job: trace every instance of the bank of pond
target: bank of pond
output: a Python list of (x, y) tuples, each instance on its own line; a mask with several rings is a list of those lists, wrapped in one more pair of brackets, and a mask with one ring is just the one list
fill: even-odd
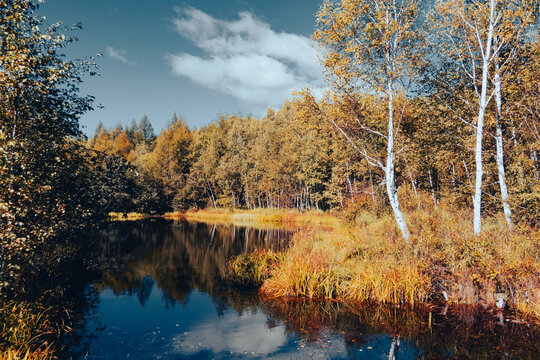
[[(29, 358), (94, 359), (122, 359), (303, 358), (411, 359), (482, 358), (536, 359), (540, 350), (540, 328), (532, 315), (507, 306), (501, 309), (489, 305), (487, 300), (481, 305), (464, 305), (442, 298), (424, 303), (407, 301), (406, 292), (387, 296), (402, 296), (394, 301), (338, 301), (341, 294), (330, 292), (325, 301), (324, 286), (336, 286), (327, 280), (329, 265), (333, 272), (334, 280), (349, 281), (345, 286), (352, 286), (353, 278), (339, 272), (369, 265), (365, 261), (381, 250), (382, 244), (372, 244), (363, 249), (352, 239), (359, 235), (351, 230), (324, 227), (298, 228), (284, 226), (238, 226), (222, 223), (188, 221), (184, 219), (149, 218), (135, 221), (112, 222), (104, 229), (89, 236), (93, 245), (85, 255), (85, 262), (92, 265), (91, 269), (66, 276), (61, 295), (56, 297), (64, 311), (56, 317), (69, 322), (70, 331), (42, 335), (34, 342), (56, 340), (30, 353)], [(248, 286), (234, 278), (234, 263), (254, 256), (265, 259), (268, 269), (259, 269), (259, 280)], [(395, 257), (401, 244), (397, 238), (387, 237), (390, 249), (385, 255)], [(459, 293), (454, 288), (441, 286), (435, 290), (452, 297)], [(16, 338), (25, 334), (11, 334), (3, 328), (3, 345)], [(33, 319), (38, 325), (48, 315), (46, 306)], [(339, 254), (327, 244), (340, 235)], [(374, 269), (386, 277), (396, 272), (388, 272), (375, 262)], [(303, 289), (295, 278), (303, 273)], [(402, 247), (402, 254), (411, 251), (411, 247)], [(250, 270), (259, 263), (252, 261)], [(396, 264), (405, 265), (396, 257)], [(13, 310), (22, 308), (13, 303)], [(336, 267), (338, 259), (343, 268)], [(355, 228), (367, 228), (365, 224)]]

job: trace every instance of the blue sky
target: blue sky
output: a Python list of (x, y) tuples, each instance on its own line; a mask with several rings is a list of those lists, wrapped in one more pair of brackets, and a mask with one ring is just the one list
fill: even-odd
[(38, 12), (50, 23), (60, 20), (66, 25), (82, 22), (83, 30), (76, 32), (80, 40), (66, 50), (68, 57), (91, 56), (101, 52), (104, 56), (97, 59), (100, 76), (86, 79), (82, 91), (96, 97), (96, 103), (105, 106), (83, 116), (81, 122), (87, 134), (92, 134), (99, 120), (110, 128), (119, 122), (125, 126), (147, 114), (158, 133), (175, 112), (186, 119), (190, 127), (199, 127), (213, 121), (222, 113), (237, 113), (261, 116), (268, 106), (279, 107), (293, 89), (299, 89), (309, 85), (317, 92), (321, 88), (321, 69), (316, 57), (316, 49), (311, 46), (310, 36), (315, 27), (315, 15), (321, 1), (317, 0), (227, 0), (156, 1), (112, 0), (45, 0)]

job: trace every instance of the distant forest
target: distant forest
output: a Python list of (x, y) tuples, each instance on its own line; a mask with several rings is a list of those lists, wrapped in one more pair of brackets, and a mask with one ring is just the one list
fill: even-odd
[[(315, 100), (300, 93), (293, 102), (286, 102), (279, 111), (269, 109), (261, 120), (249, 116), (223, 115), (216, 121), (199, 129), (190, 129), (183, 118), (173, 115), (165, 129), (157, 137), (147, 116), (125, 128), (120, 125), (107, 130), (100, 122), (93, 136), (86, 143), (87, 148), (113, 156), (126, 162), (137, 176), (139, 187), (122, 187), (134, 193), (115, 194), (121, 198), (135, 199), (148, 210), (181, 209), (213, 207), (240, 208), (296, 208), (301, 210), (318, 209), (341, 209), (355, 202), (379, 211), (388, 211), (387, 198), (383, 186), (384, 172), (368, 163), (338, 129), (320, 112), (310, 111), (316, 106), (334, 107), (334, 111), (344, 104), (311, 104)], [(427, 200), (436, 206), (442, 201), (458, 208), (471, 207), (474, 190), (474, 129), (461, 119), (468, 115), (466, 109), (457, 114), (450, 104), (459, 102), (468, 89), (457, 89), (452, 96), (442, 101), (439, 94), (420, 96), (408, 101), (406, 109), (398, 114), (401, 128), (397, 141), (396, 179), (403, 207), (416, 208)], [(540, 47), (538, 42), (522, 51), (514, 83), (505, 90), (504, 124), (506, 175), (515, 220), (537, 223), (540, 216), (540, 131), (538, 127), (540, 96), (538, 83), (540, 76)], [(484, 151), (485, 175), (483, 207), (487, 213), (493, 214), (502, 210), (496, 160), (496, 112), (493, 106), (488, 108)], [(371, 97), (364, 99), (362, 111), (376, 119), (385, 117), (386, 105), (383, 100)], [(384, 145), (364, 135), (376, 152), (385, 153)], [(346, 133), (361, 135), (360, 125), (351, 122)], [(137, 205), (126, 200), (126, 211), (137, 210)], [(149, 207), (144, 198), (154, 204)]]

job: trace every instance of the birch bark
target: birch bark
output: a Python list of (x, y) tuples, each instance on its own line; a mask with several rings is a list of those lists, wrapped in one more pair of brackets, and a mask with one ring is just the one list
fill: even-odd
[[(478, 236), (481, 231), (481, 208), (482, 186), (483, 169), (482, 156), (483, 124), (484, 126), (485, 111), (489, 101), (487, 96), (489, 73), (489, 68), (491, 60), (491, 54), (493, 42), (493, 37), (495, 21), (495, 14), (496, 0), (490, 0), (490, 14), (488, 34), (485, 47), (482, 51), (482, 73), (481, 92), (479, 100), (479, 108), (476, 129), (476, 139), (475, 158), (476, 168), (475, 181), (474, 210), (473, 220), (474, 232)], [(483, 48), (484, 46), (479, 40), (479, 47)]]
[(494, 81), (495, 85), (496, 113), (496, 134), (495, 138), (496, 142), (496, 158), (501, 197), (505, 218), (508, 224), (512, 227), (511, 211), (508, 199), (508, 190), (507, 188), (504, 161), (503, 135), (502, 130), (502, 90), (499, 65), (497, 62), (496, 67), (496, 72)]

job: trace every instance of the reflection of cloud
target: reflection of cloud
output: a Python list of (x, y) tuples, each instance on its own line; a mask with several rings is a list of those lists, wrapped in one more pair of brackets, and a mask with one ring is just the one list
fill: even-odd
[(170, 61), (175, 74), (185, 77), (202, 86), (228, 94), (255, 106), (280, 105), (289, 96), (292, 90), (312, 85), (316, 86), (321, 82), (322, 73), (315, 50), (312, 46), (309, 38), (297, 34), (279, 33), (272, 30), (269, 25), (257, 19), (250, 12), (242, 12), (239, 19), (235, 21), (218, 20), (199, 10), (192, 8), (178, 11), (182, 16), (174, 20), (177, 31), (183, 36), (194, 42), (196, 46), (206, 53), (208, 57), (200, 57), (185, 53), (170, 56)]
[(121, 49), (117, 49), (111, 46), (107, 46), (105, 51), (106, 55), (125, 64), (133, 66), (135, 65), (135, 63), (127, 58), (127, 51)]
[(173, 353), (180, 352), (184, 353), (189, 352), (197, 352), (207, 350), (217, 353), (224, 351), (233, 352), (237, 353), (242, 352), (253, 353), (259, 355), (267, 355), (277, 351), (286, 344), (287, 338), (285, 327), (281, 326), (270, 329), (266, 326), (267, 317), (263, 314), (259, 312), (255, 314), (248, 313), (243, 315), (231, 314), (225, 315), (215, 322), (200, 325), (192, 330), (184, 337), (180, 336), (172, 343)]

